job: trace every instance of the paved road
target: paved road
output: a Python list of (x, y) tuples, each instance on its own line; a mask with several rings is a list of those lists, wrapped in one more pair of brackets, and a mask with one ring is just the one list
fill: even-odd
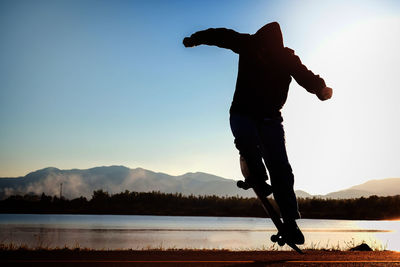
[(352, 252), (318, 251), (306, 251), (306, 255), (301, 255), (291, 251), (255, 251), (241, 252), (219, 251), (134, 251), (82, 251), (59, 250), (55, 251), (0, 251), (0, 266), (55, 266), (59, 267), (68, 266), (177, 266), (400, 266), (400, 253), (396, 252)]

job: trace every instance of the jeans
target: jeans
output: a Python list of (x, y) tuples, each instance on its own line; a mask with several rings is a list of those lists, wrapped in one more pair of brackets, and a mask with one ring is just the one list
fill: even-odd
[(294, 176), (288, 160), (285, 143), (284, 129), (282, 123), (282, 117), (258, 119), (245, 115), (233, 113), (230, 117), (230, 123), (232, 132), (235, 138), (235, 144), (240, 154), (245, 160), (250, 172), (250, 179), (256, 179), (267, 180), (268, 176), (266, 172), (267, 167), (271, 182), (274, 198), (280, 209), (281, 215), (284, 220), (291, 220), (300, 218), (296, 197), (293, 189), (294, 181)]

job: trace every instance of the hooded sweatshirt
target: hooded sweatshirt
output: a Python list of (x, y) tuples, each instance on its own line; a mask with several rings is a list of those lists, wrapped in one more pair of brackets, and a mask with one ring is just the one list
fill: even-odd
[(283, 46), (283, 39), (279, 24), (276, 21), (263, 26), (254, 34), (247, 34), (239, 33), (233, 30), (222, 28), (212, 28), (194, 33), (191, 37), (195, 45), (205, 44), (230, 49), (239, 55), (239, 60), (238, 73), (235, 92), (230, 110), (231, 113), (237, 113), (249, 115), (255, 118), (270, 118), (282, 116), (280, 111), (286, 101), (288, 93), (289, 85), (293, 77), (298, 83), (308, 91), (315, 94), (320, 90), (326, 86), (324, 80), (304, 66), (298, 56), (295, 55), (293, 50)]

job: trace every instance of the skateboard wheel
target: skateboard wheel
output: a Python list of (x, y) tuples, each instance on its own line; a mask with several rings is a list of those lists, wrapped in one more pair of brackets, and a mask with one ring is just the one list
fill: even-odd
[(280, 246), (284, 246), (285, 245), (285, 241), (283, 239), (279, 239), (278, 242), (279, 247)]
[(239, 180), (238, 182), (237, 180), (237, 187), (242, 188), (243, 188), (244, 184), (244, 181)]
[(272, 235), (270, 238), (271, 241), (275, 243), (278, 242), (279, 238), (278, 235)]
[(247, 190), (252, 187), (246, 182), (241, 180), (240, 180), (238, 181), (237, 182), (237, 187), (241, 188), (242, 189)]

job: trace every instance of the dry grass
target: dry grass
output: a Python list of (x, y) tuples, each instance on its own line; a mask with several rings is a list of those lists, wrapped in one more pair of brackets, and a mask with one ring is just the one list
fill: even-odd
[[(72, 247), (65, 245), (62, 247), (52, 247), (48, 244), (40, 244), (34, 247), (29, 246), (25, 244), (4, 243), (0, 243), (0, 251), (71, 251), (221, 251), (231, 251), (235, 252), (244, 251), (283, 251), (292, 250), (287, 246), (281, 247), (275, 243), (270, 246), (263, 246), (259, 248), (246, 248), (234, 249), (204, 248), (202, 249), (186, 247), (188, 248), (164, 247), (162, 243), (158, 246), (149, 246), (133, 249), (134, 248), (126, 249), (121, 248), (119, 249), (96, 249), (81, 247), (77, 242)], [(307, 251), (348, 251), (353, 248), (362, 244), (366, 244), (374, 251), (387, 251), (387, 245), (382, 245), (375, 241), (367, 242), (363, 241), (357, 244), (354, 239), (348, 241), (344, 241), (345, 246), (344, 247), (339, 244), (330, 244), (329, 241), (323, 246), (320, 242), (316, 243), (312, 243), (306, 246), (302, 246), (301, 249)]]

